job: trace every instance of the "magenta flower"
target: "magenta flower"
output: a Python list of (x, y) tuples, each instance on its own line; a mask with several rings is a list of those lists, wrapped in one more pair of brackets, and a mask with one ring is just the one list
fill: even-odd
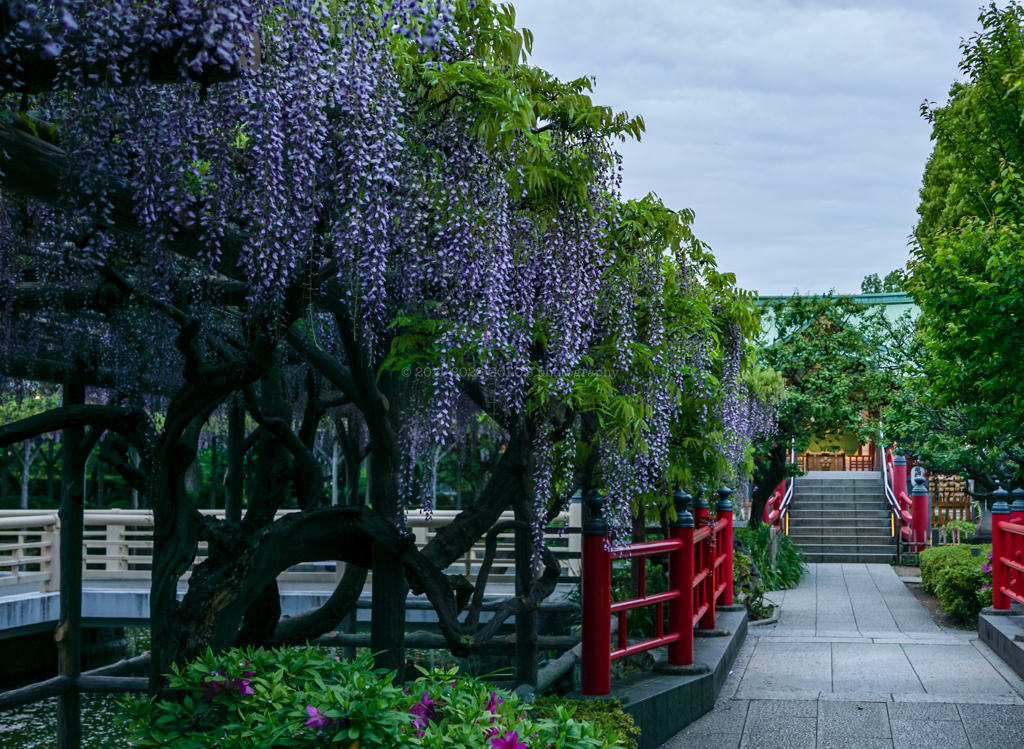
[(418, 729), (426, 728), (431, 720), (436, 719), (437, 715), (435, 707), (435, 702), (429, 699), (425, 690), (420, 701), (408, 711), (414, 715), (413, 726)]
[(490, 693), (490, 700), (486, 709), (487, 711), (497, 715), (499, 707), (503, 704), (504, 700), (497, 697), (496, 692), (492, 691)]
[(322, 714), (322, 713), (311, 705), (306, 708), (306, 713), (310, 716), (305, 725), (310, 728), (319, 729), (325, 727), (333, 721)]
[(519, 740), (517, 732), (513, 731), (502, 737), (495, 736), (490, 739), (491, 749), (527, 749), (527, 745)]
[(241, 696), (253, 695), (255, 691), (251, 688), (249, 679), (237, 679), (233, 682), (238, 689)]

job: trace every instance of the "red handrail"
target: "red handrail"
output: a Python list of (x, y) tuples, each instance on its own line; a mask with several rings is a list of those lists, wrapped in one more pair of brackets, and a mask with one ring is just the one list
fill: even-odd
[(1009, 494), (1003, 489), (999, 489), (995, 492), (997, 500), (992, 510), (993, 540), (993, 608), (1000, 610), (1009, 610), (1013, 601), (1024, 605), (1024, 492), (1019, 489), (1014, 492), (1015, 500), (1011, 508), (1005, 501)]
[[(696, 520), (686, 509), (687, 495), (676, 494), (677, 521), (670, 524), (670, 539), (612, 547), (607, 524), (602, 514), (602, 500), (597, 496), (588, 497), (586, 503), (592, 514), (583, 527), (583, 618), (581, 670), (581, 687), (583, 695), (598, 696), (610, 694), (610, 666), (612, 661), (667, 644), (669, 665), (689, 665), (693, 663), (694, 627), (712, 629), (715, 625), (715, 604), (731, 605), (733, 572), (733, 509), (726, 490), (720, 490), (715, 520), (709, 518), (706, 505), (698, 506)], [(613, 559), (632, 559), (665, 554), (669, 557), (668, 592), (648, 595), (646, 589), (646, 565), (639, 565), (637, 598), (611, 604), (611, 563)], [(629, 645), (627, 638), (627, 612), (650, 604), (655, 607), (655, 637)], [(611, 618), (618, 616), (618, 634), (615, 648), (611, 649)], [(668, 632), (664, 631), (664, 603), (669, 603)]]

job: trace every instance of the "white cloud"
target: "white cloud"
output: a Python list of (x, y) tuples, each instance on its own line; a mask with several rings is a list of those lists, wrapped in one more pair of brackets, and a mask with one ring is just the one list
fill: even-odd
[(632, 3), (607, 0), (514, 0), (518, 23), (535, 32), (534, 62), (561, 77), (596, 76), (595, 101), (644, 117), (648, 128), (642, 143), (624, 145), (626, 197), (656, 192), (672, 207), (692, 207), (697, 213), (696, 233), (714, 248), (721, 269), (735, 272), (741, 285), (766, 294), (824, 290), (857, 291), (863, 275), (887, 272), (907, 261), (906, 239), (916, 221), (917, 189), (930, 146), (928, 125), (918, 116), (922, 100), (943, 100), (957, 73), (960, 40), (976, 30), (977, 0), (864, 0), (857, 2), (758, 0), (637, 0)]

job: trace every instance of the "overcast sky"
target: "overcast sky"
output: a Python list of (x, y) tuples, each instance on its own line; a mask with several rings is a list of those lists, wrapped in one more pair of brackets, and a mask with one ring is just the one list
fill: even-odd
[(640, 144), (624, 144), (625, 198), (656, 192), (671, 208), (691, 207), (696, 213), (695, 233), (714, 249), (720, 269), (735, 272), (740, 286), (767, 294), (828, 291), (858, 292), (863, 275), (887, 272), (906, 263), (924, 163), (930, 151), (930, 129), (918, 112), (923, 101), (945, 101), (960, 59), (959, 42), (976, 31), (979, 0), (513, 0), (519, 24), (535, 34), (533, 62), (564, 79), (587, 75), (596, 77), (595, 102), (644, 116), (648, 130)]

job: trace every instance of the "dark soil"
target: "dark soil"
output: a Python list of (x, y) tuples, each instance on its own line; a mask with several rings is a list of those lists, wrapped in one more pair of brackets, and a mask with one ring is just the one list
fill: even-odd
[[(908, 589), (927, 611), (934, 622), (940, 627), (964, 631), (977, 631), (977, 622), (964, 623), (955, 619), (943, 609), (937, 597), (926, 592), (922, 584), (918, 583), (904, 583)], [(901, 577), (920, 577), (920, 569), (916, 567), (894, 566), (894, 571)]]

